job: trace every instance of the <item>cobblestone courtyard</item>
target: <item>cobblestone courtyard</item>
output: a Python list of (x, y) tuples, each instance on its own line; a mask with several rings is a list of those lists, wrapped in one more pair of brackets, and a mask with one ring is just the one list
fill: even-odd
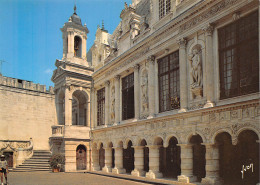
[(61, 173), (39, 172), (35, 172), (31, 173), (27, 172), (20, 172), (14, 173), (14, 172), (8, 174), (8, 179), (9, 185), (146, 185), (143, 183), (126, 180), (108, 177), (98, 175), (83, 173)]

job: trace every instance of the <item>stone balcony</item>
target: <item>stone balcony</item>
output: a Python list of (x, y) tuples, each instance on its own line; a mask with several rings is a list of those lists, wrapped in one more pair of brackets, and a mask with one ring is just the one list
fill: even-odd
[(52, 128), (52, 137), (59, 138), (64, 137), (64, 125), (53, 125)]

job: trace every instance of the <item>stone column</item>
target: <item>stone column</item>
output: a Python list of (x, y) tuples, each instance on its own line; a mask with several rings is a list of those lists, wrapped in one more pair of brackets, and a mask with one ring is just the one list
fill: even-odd
[(68, 126), (72, 125), (72, 96), (69, 89), (69, 86), (66, 86), (65, 89), (65, 125), (69, 125)]
[(146, 173), (146, 177), (151, 178), (153, 179), (162, 177), (162, 173), (159, 172), (159, 150), (160, 146), (156, 145), (151, 145), (153, 146), (146, 146), (149, 147), (149, 172)]
[(97, 171), (101, 170), (100, 169), (99, 162), (99, 153), (97, 148), (95, 147), (93, 148), (92, 149), (92, 170)]
[(187, 95), (188, 97), (187, 86), (187, 75), (188, 77), (187, 70), (187, 65), (186, 52), (186, 48), (187, 40), (183, 38), (178, 40), (179, 48), (179, 55), (180, 73), (180, 108), (179, 112), (186, 112), (188, 105), (188, 100)]
[(148, 77), (148, 92), (149, 98), (148, 96), (149, 104), (149, 114), (148, 119), (150, 119), (154, 117), (155, 113), (155, 76), (154, 69), (155, 61), (155, 57), (153, 56), (151, 56), (147, 59), (149, 64)]
[(81, 52), (83, 60), (84, 59), (86, 58), (86, 41), (87, 37), (85, 36), (83, 36), (82, 43), (82, 51)]
[(178, 176), (178, 181), (188, 183), (195, 182), (197, 180), (196, 176), (193, 176), (193, 149), (191, 144), (179, 144), (177, 145), (181, 147), (181, 174), (182, 175)]
[(208, 24), (207, 26), (203, 28), (204, 33), (205, 31), (206, 48), (206, 52), (205, 50), (206, 56), (206, 63), (205, 61), (206, 67), (206, 96), (207, 102), (205, 106), (204, 107), (206, 108), (215, 106), (214, 105), (214, 68), (213, 49), (213, 41), (212, 34), (214, 29), (212, 25)]
[(105, 126), (107, 126), (109, 122), (110, 108), (109, 106), (110, 102), (109, 98), (110, 96), (109, 97), (110, 92), (109, 94), (110, 90), (110, 81), (106, 81), (105, 84)]
[(140, 92), (139, 79), (139, 67), (140, 67), (138, 64), (134, 66), (134, 97), (135, 101), (134, 99), (135, 103), (134, 101), (135, 109), (135, 121), (139, 120), (140, 111), (139, 106), (140, 105), (139, 101), (140, 103), (139, 99), (140, 101), (139, 96)]
[(105, 165), (102, 170), (102, 171), (107, 172), (112, 172), (112, 148), (110, 147), (104, 148), (105, 150)]
[(205, 144), (206, 152), (206, 156), (205, 154), (206, 162), (206, 177), (202, 179), (201, 184), (203, 184), (217, 185), (221, 184), (221, 181), (219, 175), (219, 152), (218, 145), (211, 143), (203, 143), (204, 146)]
[(112, 173), (119, 174), (126, 173), (125, 169), (123, 167), (123, 148), (121, 147), (113, 147), (115, 150), (115, 166), (112, 170)]
[(134, 153), (134, 163), (135, 169), (130, 173), (134, 176), (143, 176), (145, 175), (145, 171), (143, 170), (144, 168), (144, 146), (135, 146), (133, 147), (135, 152)]
[(115, 78), (115, 125), (119, 124), (120, 122), (120, 75), (117, 75)]
[[(91, 98), (90, 102), (91, 110), (94, 110), (95, 103), (94, 94), (94, 87), (91, 87), (91, 95), (90, 100)], [(90, 125), (88, 125), (92, 128), (96, 127), (95, 126), (94, 121), (95, 120), (94, 117), (95, 113), (94, 115), (94, 111), (90, 111), (91, 116), (90, 117)]]

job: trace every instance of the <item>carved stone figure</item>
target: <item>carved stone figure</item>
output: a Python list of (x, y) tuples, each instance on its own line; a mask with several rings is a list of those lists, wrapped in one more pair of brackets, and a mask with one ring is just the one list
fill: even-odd
[(191, 69), (191, 73), (190, 71), (191, 77), (191, 89), (193, 97), (193, 98), (202, 97), (203, 92), (202, 85), (203, 85), (202, 78), (203, 80), (202, 73), (202, 64), (201, 51), (200, 46), (195, 46), (197, 47), (193, 48), (192, 53), (189, 58)]
[(113, 86), (111, 90), (111, 113), (110, 114), (111, 118), (111, 122), (114, 122), (115, 116), (115, 87)]
[(148, 75), (146, 71), (144, 71), (142, 79), (142, 83), (141, 87), (142, 91), (142, 109), (144, 113), (148, 112)]
[(193, 88), (198, 87), (202, 87), (202, 62), (200, 54), (201, 50), (200, 52), (196, 47), (195, 49), (193, 49), (190, 61), (192, 72), (191, 70), (192, 84), (191, 83), (192, 87)]

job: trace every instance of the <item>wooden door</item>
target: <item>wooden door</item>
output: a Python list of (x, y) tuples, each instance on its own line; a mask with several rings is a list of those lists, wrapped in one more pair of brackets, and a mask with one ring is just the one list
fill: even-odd
[(82, 147), (78, 147), (76, 153), (76, 160), (77, 170), (86, 170), (86, 149), (83, 145)]

